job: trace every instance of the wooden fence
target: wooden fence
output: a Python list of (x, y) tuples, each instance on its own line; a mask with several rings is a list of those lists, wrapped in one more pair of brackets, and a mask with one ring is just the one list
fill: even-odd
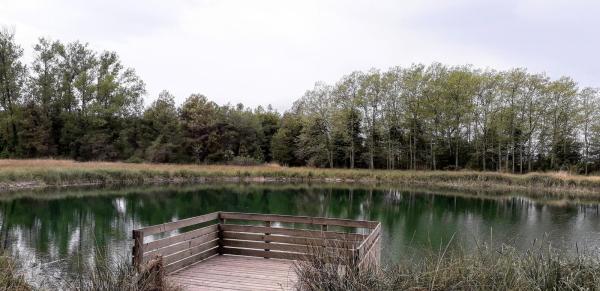
[[(316, 248), (334, 255), (344, 255), (353, 260), (357, 260), (360, 267), (379, 263), (381, 228), (380, 222), (330, 218), (282, 215), (227, 212), (215, 212), (209, 214), (134, 230), (133, 264), (139, 268), (156, 257), (161, 257), (163, 265), (167, 274), (216, 255), (237, 255), (280, 259), (303, 260), (314, 254)], [(176, 234), (148, 242), (144, 242), (147, 236), (176, 232)], [(181, 231), (182, 228), (196, 228), (188, 231)]]

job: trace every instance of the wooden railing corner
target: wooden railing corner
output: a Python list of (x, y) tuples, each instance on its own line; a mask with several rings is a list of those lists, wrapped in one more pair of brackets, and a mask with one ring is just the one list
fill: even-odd
[(134, 245), (132, 251), (132, 262), (133, 266), (139, 269), (143, 262), (144, 246), (144, 234), (142, 230), (133, 230), (132, 235), (132, 237), (134, 241)]
[[(170, 273), (209, 258), (215, 255), (236, 255), (279, 259), (300, 260), (311, 257), (311, 247), (317, 247), (319, 251), (327, 249), (326, 253), (343, 254), (359, 266), (378, 263), (381, 226), (380, 222), (332, 218), (232, 212), (218, 212), (211, 213), (133, 230), (132, 234), (134, 242), (132, 253), (132, 263), (139, 270), (145, 269), (145, 263), (151, 261), (157, 255), (163, 255), (164, 273)], [(151, 240), (145, 244), (144, 237), (162, 233), (166, 233), (194, 225), (198, 228)], [(335, 227), (366, 229), (368, 234), (358, 232), (336, 231)], [(312, 225), (308, 228), (296, 227), (297, 223)], [(286, 223), (294, 225), (286, 227)]]

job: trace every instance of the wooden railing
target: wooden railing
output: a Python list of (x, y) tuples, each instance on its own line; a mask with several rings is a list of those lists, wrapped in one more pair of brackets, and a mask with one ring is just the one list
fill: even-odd
[[(156, 257), (161, 257), (166, 274), (217, 255), (237, 255), (280, 259), (303, 260), (312, 255), (315, 247), (331, 251), (332, 254), (349, 256), (352, 260), (357, 260), (360, 267), (379, 263), (379, 255), (381, 228), (380, 222), (316, 217), (226, 212), (217, 212), (204, 215), (134, 230), (133, 264), (139, 268)], [(145, 237), (173, 231), (189, 227), (197, 227), (194, 229), (145, 243)], [(315, 226), (321, 228), (316, 231)]]

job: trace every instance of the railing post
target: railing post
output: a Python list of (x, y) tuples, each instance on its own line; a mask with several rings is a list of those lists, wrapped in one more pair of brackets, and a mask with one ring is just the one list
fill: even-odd
[(137, 230), (133, 230), (132, 236), (134, 241), (134, 245), (132, 255), (132, 263), (134, 267), (138, 268), (138, 270), (139, 270), (143, 263), (143, 257), (144, 251), (143, 247), (144, 243), (144, 236), (143, 231)]
[(357, 269), (353, 270), (356, 272), (360, 272), (361, 270), (361, 266), (363, 258), (360, 256), (365, 254), (361, 254), (361, 249), (359, 248), (357, 248), (353, 250), (352, 255), (353, 257), (351, 258), (352, 262), (352, 265)]
[(217, 226), (218, 234), (218, 249), (217, 251), (219, 255), (223, 255), (224, 251), (223, 249), (224, 245), (224, 236), (223, 229), (222, 225), (226, 223), (226, 221), (222, 216), (220, 211), (218, 214), (218, 220), (219, 222)]
[(324, 242), (322, 249), (323, 247), (323, 251), (327, 256), (327, 250), (326, 252), (327, 246), (327, 240), (326, 235), (322, 232), (326, 232), (328, 229), (328, 225), (326, 224), (322, 224), (321, 227), (321, 237), (325, 243)]
[[(271, 242), (266, 238), (271, 234), (267, 232), (266, 234), (265, 232), (265, 240), (264, 240), (267, 244)], [(265, 221), (265, 227), (271, 227), (271, 221)], [(270, 251), (270, 249), (265, 249), (265, 251)], [(268, 259), (268, 257), (266, 257), (264, 258)]]

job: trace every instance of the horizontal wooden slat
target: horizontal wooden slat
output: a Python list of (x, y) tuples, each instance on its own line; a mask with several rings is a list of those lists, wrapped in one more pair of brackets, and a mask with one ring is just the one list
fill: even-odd
[(218, 254), (217, 249), (219, 248), (215, 248), (204, 252), (188, 257), (184, 259), (165, 266), (165, 272), (168, 274), (190, 265), (201, 261), (211, 257)]
[(143, 232), (144, 236), (165, 232), (173, 230), (180, 228), (202, 223), (218, 219), (219, 216), (219, 212), (215, 212), (204, 215), (189, 218), (180, 220), (174, 222), (170, 222), (152, 226), (142, 228), (137, 230)]
[(211, 233), (194, 238), (162, 248), (152, 250), (144, 253), (144, 261), (147, 261), (157, 255), (167, 256), (178, 252), (198, 246), (217, 239), (219, 239), (218, 232)]
[(366, 235), (351, 233), (342, 233), (330, 231), (307, 230), (303, 229), (297, 229), (277, 227), (269, 227), (259, 226), (243, 225), (225, 224), (221, 224), (221, 230), (227, 231), (257, 233), (265, 233), (286, 235), (298, 237), (317, 238), (336, 239), (358, 241), (362, 240)]
[(220, 219), (252, 220), (253, 221), (272, 221), (276, 222), (299, 223), (318, 225), (331, 225), (348, 227), (367, 228), (374, 228), (379, 222), (358, 220), (357, 220), (317, 217), (299, 216), (283, 215), (246, 213), (226, 212), (220, 212)]
[(186, 232), (173, 236), (157, 240), (144, 244), (144, 251), (146, 252), (171, 245), (189, 240), (195, 238), (203, 236), (208, 234), (213, 233), (218, 231), (218, 225), (210, 225), (205, 227), (190, 231)]
[(303, 253), (309, 253), (310, 247), (306, 245), (285, 244), (279, 243), (270, 243), (254, 241), (231, 240), (225, 239), (223, 242), (223, 246), (228, 247), (248, 248), (255, 249), (266, 249), (282, 251), (290, 252)]
[(356, 242), (343, 241), (326, 239), (314, 238), (305, 238), (285, 236), (275, 235), (270, 235), (249, 233), (229, 232), (225, 231), (222, 236), (226, 239), (246, 240), (253, 241), (266, 241), (284, 243), (303, 245), (314, 246), (325, 246), (329, 247), (350, 248), (357, 246)]
[(257, 257), (272, 258), (294, 260), (305, 260), (308, 256), (305, 254), (286, 252), (281, 252), (258, 250), (248, 249), (225, 247), (227, 248), (223, 248), (223, 254), (237, 255)]
[[(315, 247), (304, 245), (287, 244), (277, 243), (269, 243), (263, 242), (251, 241), (229, 240), (225, 239), (223, 242), (224, 247), (240, 248), (255, 249), (263, 250), (268, 249), (271, 251), (275, 251), (290, 252), (308, 254), (314, 253), (313, 250)], [(351, 250), (346, 249), (332, 248), (326, 248), (325, 250), (321, 249), (316, 252), (327, 252), (331, 254), (342, 255), (349, 255), (352, 253)]]
[(312, 256), (309, 254), (295, 253), (291, 252), (271, 251), (260, 250), (239, 248), (225, 247), (223, 250), (223, 254), (230, 255), (236, 255), (254, 257), (267, 258), (271, 258), (289, 260), (307, 260)]
[(188, 249), (163, 257), (163, 261), (165, 265), (184, 259), (184, 258), (192, 256), (217, 247), (219, 246), (217, 238), (215, 240), (202, 244), (198, 246), (192, 247)]

